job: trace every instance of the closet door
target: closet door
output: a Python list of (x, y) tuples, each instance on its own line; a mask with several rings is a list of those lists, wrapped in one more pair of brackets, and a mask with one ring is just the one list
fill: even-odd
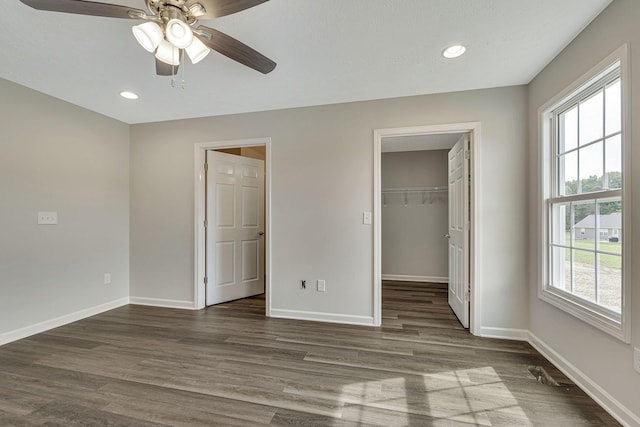
[(449, 279), (448, 300), (449, 304), (464, 327), (469, 328), (470, 306), (469, 298), (470, 294), (469, 282), (469, 183), (469, 136), (465, 134), (448, 153), (448, 182), (449, 204), (448, 220), (449, 258)]

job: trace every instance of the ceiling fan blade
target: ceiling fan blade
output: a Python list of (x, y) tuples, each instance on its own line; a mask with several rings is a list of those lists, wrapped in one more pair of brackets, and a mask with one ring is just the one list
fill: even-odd
[(206, 46), (238, 62), (264, 74), (271, 72), (277, 65), (275, 62), (246, 45), (239, 41), (217, 30), (203, 26), (199, 26), (196, 30), (202, 34), (195, 34)]
[(125, 6), (103, 3), (80, 0), (19, 0), (24, 4), (38, 10), (50, 11), (68, 13), (106, 17), (132, 19), (138, 19), (147, 17), (147, 14), (142, 10), (137, 9)]
[[(156, 74), (160, 76), (172, 76), (177, 75), (178, 69), (179, 69), (179, 65), (174, 66), (166, 63), (155, 58)], [(180, 57), (182, 60), (182, 50)]]
[(188, 7), (198, 3), (205, 7), (206, 13), (198, 18), (200, 19), (212, 19), (236, 13), (264, 3), (270, 0), (188, 0), (185, 5)]

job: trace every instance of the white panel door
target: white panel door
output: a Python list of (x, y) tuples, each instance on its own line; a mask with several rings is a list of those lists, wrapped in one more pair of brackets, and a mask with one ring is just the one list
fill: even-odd
[(449, 304), (464, 327), (469, 328), (470, 307), (469, 298), (469, 160), (467, 155), (469, 148), (469, 138), (465, 135), (448, 153), (448, 181), (449, 203), (448, 215), (449, 271), (449, 279), (448, 300)]
[(206, 296), (206, 304), (211, 305), (264, 293), (265, 280), (264, 247), (264, 161), (212, 151), (207, 151), (207, 203), (206, 264), (207, 275)]

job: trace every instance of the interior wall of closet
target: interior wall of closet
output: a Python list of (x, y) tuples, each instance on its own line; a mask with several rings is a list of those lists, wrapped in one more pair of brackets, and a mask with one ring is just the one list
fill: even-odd
[(424, 150), (422, 151), (388, 152), (382, 154), (381, 166), (382, 202), (382, 274), (384, 280), (405, 280), (446, 283), (448, 279), (448, 248), (446, 236), (448, 225), (447, 158), (448, 150)]

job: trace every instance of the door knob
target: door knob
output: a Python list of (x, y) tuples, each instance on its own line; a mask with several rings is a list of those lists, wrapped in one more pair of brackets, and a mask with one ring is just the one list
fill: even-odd
[(263, 236), (265, 233), (263, 231), (259, 231), (261, 232), (258, 232), (258, 236)]
[(451, 238), (450, 234), (446, 234), (443, 236), (449, 239)]

